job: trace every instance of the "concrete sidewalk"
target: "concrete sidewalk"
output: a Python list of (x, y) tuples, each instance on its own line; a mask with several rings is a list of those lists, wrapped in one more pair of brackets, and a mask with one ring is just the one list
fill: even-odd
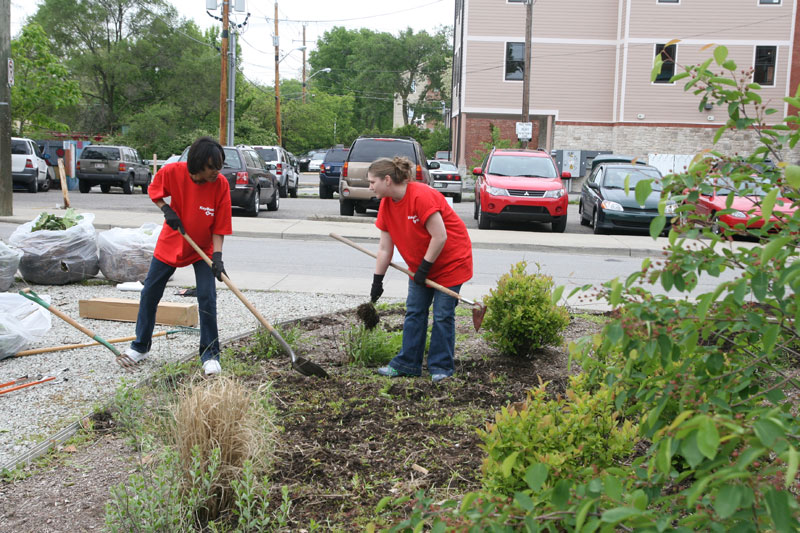
[[(632, 235), (605, 235), (470, 229), (469, 234), (474, 248), (584, 254), (608, 256), (641, 257), (659, 257), (668, 239), (661, 237), (654, 241), (650, 236)], [(304, 240), (330, 240), (329, 233), (335, 233), (358, 242), (377, 242), (380, 236), (373, 219), (346, 217), (326, 217), (302, 220), (269, 218), (268, 213), (262, 213), (259, 217), (253, 218), (236, 217), (232, 219), (234, 236), (241, 237)], [(158, 210), (138, 211), (113, 211), (100, 209), (84, 210), (78, 212), (90, 212), (95, 215), (94, 226), (99, 230), (109, 229), (113, 227), (138, 227), (146, 223), (163, 223), (163, 216)], [(40, 214), (41, 209), (21, 208), (16, 207), (13, 216), (0, 217), (0, 223), (21, 224), (32, 220)]]

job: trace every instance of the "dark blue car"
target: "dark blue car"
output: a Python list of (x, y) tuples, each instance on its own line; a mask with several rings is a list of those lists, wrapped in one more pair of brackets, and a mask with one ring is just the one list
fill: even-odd
[(323, 162), (320, 166), (319, 197), (322, 199), (333, 199), (333, 192), (338, 192), (339, 188), (339, 182), (341, 175), (342, 167), (349, 151), (347, 148), (332, 148), (327, 151)]

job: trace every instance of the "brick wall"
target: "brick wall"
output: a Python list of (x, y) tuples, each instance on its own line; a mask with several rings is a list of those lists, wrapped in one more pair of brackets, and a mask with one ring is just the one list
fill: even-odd
[[(471, 168), (475, 151), (482, 149), (482, 142), (491, 142), (491, 126), (493, 125), (500, 129), (500, 138), (516, 141), (516, 123), (519, 119), (484, 117), (478, 117), (466, 115), (466, 133), (464, 141), (464, 147), (465, 163), (468, 168)], [(529, 146), (536, 149), (539, 132), (538, 123), (534, 121), (532, 135), (533, 140)]]

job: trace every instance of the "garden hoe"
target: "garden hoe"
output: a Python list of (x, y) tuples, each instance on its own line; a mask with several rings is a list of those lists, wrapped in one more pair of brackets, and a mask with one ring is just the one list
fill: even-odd
[[(477, 332), (480, 328), (486, 312), (486, 307), (483, 303), (470, 301), (452, 290), (437, 283), (429, 279), (425, 279), (427, 285), (471, 306), (472, 306), (472, 318), (474, 327)], [(378, 255), (350, 240), (334, 233), (330, 233), (331, 237), (375, 258)], [(391, 266), (413, 277), (415, 274), (408, 269), (390, 261)]]
[[(221, 276), (223, 281), (228, 287), (234, 293), (259, 321), (281, 345), (290, 356), (293, 369), (306, 376), (315, 376), (323, 378), (329, 377), (326, 371), (316, 364), (304, 358), (297, 356), (289, 345), (274, 328), (246, 298), (238, 289), (224, 272)], [(183, 236), (186, 240), (204, 261), (211, 267), (212, 262), (199, 246), (194, 242), (188, 234), (182, 232)]]
[(125, 369), (131, 369), (136, 366), (136, 362), (126, 355), (121, 353), (117, 348), (87, 328), (83, 326), (40, 298), (33, 290), (26, 288), (19, 291), (22, 296), (42, 306), (52, 313), (113, 352), (116, 357), (116, 362)]

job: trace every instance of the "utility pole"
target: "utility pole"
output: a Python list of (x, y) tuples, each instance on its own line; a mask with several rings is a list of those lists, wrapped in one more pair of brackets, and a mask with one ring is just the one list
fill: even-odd
[(303, 28), (303, 53), (302, 76), (302, 103), (305, 104), (306, 102), (306, 86), (307, 82), (306, 75), (306, 26), (304, 23)]
[[(525, 50), (525, 54), (523, 74), (523, 88), (522, 111), (522, 123), (529, 123), (529, 117), (531, 77), (531, 65), (532, 45), (531, 41), (532, 33), (532, 10), (534, 0), (526, 0)], [(523, 148), (527, 148), (528, 144), (528, 139), (523, 142)]]
[(229, 11), (229, 4), (230, 0), (222, 0), (222, 27), (221, 50), (221, 73), (220, 92), (219, 143), (226, 144), (228, 136), (227, 134), (228, 82), (228, 63)]
[(13, 186), (11, 171), (11, 116), (9, 75), (11, 71), (10, 42), (10, 0), (0, 0), (0, 63), (0, 101), (0, 216), (9, 216), (13, 214), (12, 200)]
[(277, 139), (278, 145), (282, 146), (281, 116), (280, 109), (280, 88), (279, 65), (280, 58), (279, 43), (278, 2), (275, 2), (274, 33), (273, 43), (275, 50), (275, 99), (276, 127)]
[(226, 145), (230, 146), (234, 146), (235, 99), (236, 62), (236, 31), (231, 31), (230, 38), (228, 70), (229, 74), (228, 79), (227, 118), (227, 126)]

